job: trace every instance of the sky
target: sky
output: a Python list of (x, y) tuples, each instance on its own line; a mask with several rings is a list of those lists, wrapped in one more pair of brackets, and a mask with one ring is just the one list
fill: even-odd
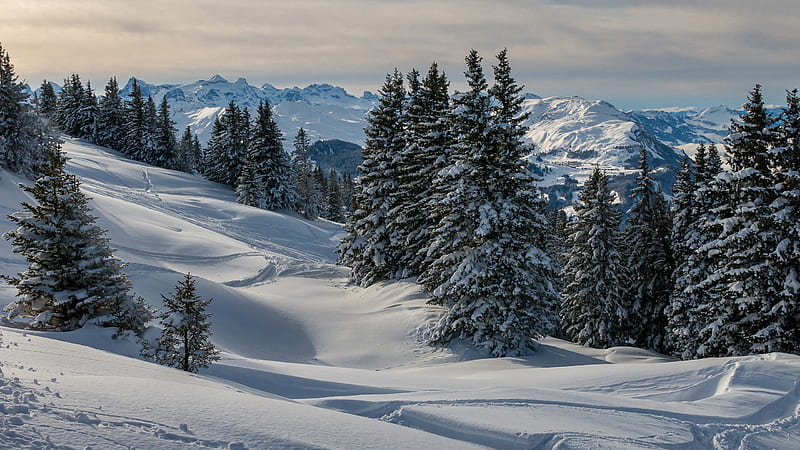
[(77, 73), (101, 90), (111, 75), (123, 82), (133, 75), (152, 84), (192, 82), (219, 74), (232, 81), (242, 76), (257, 87), (267, 82), (278, 87), (303, 86), (320, 81), (338, 85), (359, 96), (364, 90), (377, 91), (387, 73), (397, 68), (404, 73), (415, 67), (423, 73), (434, 60), (446, 71), (454, 89), (463, 89), (464, 56), (474, 47), (482, 56), (489, 77), (496, 52), (507, 47), (515, 77), (528, 91), (543, 96), (577, 96), (608, 101), (621, 109), (717, 105), (740, 106), (755, 83), (763, 84), (767, 103), (784, 104), (785, 90), (800, 87), (800, 1), (794, 0), (423, 0), (31, 0), (0, 0), (0, 42), (10, 55), (18, 75), (34, 86), (46, 79), (60, 83), (68, 74)]

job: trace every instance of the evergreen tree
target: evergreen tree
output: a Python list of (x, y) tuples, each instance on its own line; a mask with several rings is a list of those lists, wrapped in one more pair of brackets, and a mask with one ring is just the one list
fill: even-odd
[(396, 69), (393, 74), (388, 74), (381, 90), (379, 104), (370, 112), (365, 132), (367, 138), (363, 153), (363, 161), (359, 168), (363, 175), (356, 180), (354, 210), (345, 225), (346, 236), (338, 247), (340, 263), (351, 266), (351, 277), (354, 283), (364, 286), (395, 276), (400, 270), (401, 243), (394, 240), (393, 231), (387, 227), (387, 217), (397, 204), (397, 158), (405, 146), (404, 106), (406, 94), (402, 75)]
[(90, 82), (87, 82), (82, 98), (82, 102), (78, 121), (81, 123), (81, 129), (79, 135), (82, 138), (93, 140), (96, 132), (96, 124), (98, 112), (98, 102), (95, 94)]
[(794, 353), (800, 352), (800, 101), (797, 89), (787, 92), (787, 105), (781, 114), (776, 146), (771, 153), (773, 157), (771, 161), (775, 175), (777, 198), (770, 206), (771, 220), (775, 226), (777, 243), (774, 253), (770, 258), (778, 274), (776, 293), (768, 306), (764, 307), (764, 326), (754, 335), (755, 351), (770, 352), (776, 351)]
[(409, 97), (406, 115), (407, 126), (406, 147), (400, 154), (398, 189), (402, 194), (392, 215), (396, 232), (404, 250), (402, 258), (403, 276), (420, 274), (430, 262), (427, 257), (426, 247), (432, 231), (438, 222), (434, 212), (434, 185), (437, 173), (445, 164), (444, 155), (449, 144), (449, 123), (447, 119), (449, 107), (448, 82), (444, 73), (440, 73), (437, 64), (433, 63), (424, 79), (420, 83), (417, 72), (413, 70), (409, 76)]
[(341, 182), (340, 178), (334, 169), (330, 169), (327, 181), (327, 187), (326, 192), (324, 218), (337, 222), (341, 222), (344, 218), (343, 213), (343, 206)]
[(64, 84), (59, 97), (57, 108), (56, 121), (60, 129), (65, 133), (74, 137), (84, 137), (84, 131), (92, 124), (88, 121), (85, 111), (90, 102), (87, 98), (90, 95), (84, 87), (78, 74), (72, 74), (69, 78), (64, 80)]
[(98, 101), (98, 109), (94, 141), (99, 145), (118, 150), (123, 149), (125, 142), (126, 126), (125, 107), (121, 97), (119, 87), (116, 78), (112, 76), (105, 87), (104, 96)]
[(240, 176), (246, 156), (249, 138), (250, 118), (247, 109), (241, 110), (232, 100), (223, 114), (215, 120), (204, 158), (203, 173), (209, 180), (228, 185), (234, 186)]
[(165, 168), (175, 169), (177, 165), (177, 144), (175, 123), (171, 118), (168, 101), (165, 95), (160, 104), (156, 117), (155, 146), (153, 158), (153, 164)]
[(46, 123), (39, 118), (27, 103), (28, 97), (24, 84), (19, 81), (9, 55), (0, 44), (0, 168), (5, 168), (28, 177), (33, 177), (37, 174), (40, 167), (46, 164), (47, 156), (52, 150), (55, 144), (55, 140)]
[(628, 213), (628, 223), (624, 234), (627, 247), (626, 264), (630, 278), (627, 282), (628, 292), (632, 298), (631, 315), (640, 319), (630, 322), (631, 328), (630, 332), (637, 346), (665, 352), (665, 339), (667, 323), (665, 312), (672, 289), (672, 273), (674, 264), (670, 240), (672, 223), (666, 201), (650, 174), (647, 162), (647, 150), (642, 148), (640, 154), (640, 174), (637, 178), (637, 184), (630, 196), (635, 200)]
[(144, 101), (143, 114), (142, 132), (140, 136), (141, 140), (141, 145), (136, 152), (132, 155), (134, 159), (152, 165), (158, 165), (158, 162), (162, 159), (162, 155), (158, 148), (158, 136), (159, 130), (157, 109), (154, 101), (152, 97), (148, 96), (147, 100)]
[(38, 99), (37, 107), (39, 114), (49, 117), (55, 114), (57, 110), (57, 106), (58, 98), (51, 83), (44, 79), (40, 88), (40, 93)]
[(591, 176), (587, 181), (574, 206), (576, 216), (569, 229), (569, 235), (566, 242), (565, 265), (562, 271), (563, 297), (561, 312), (562, 328), (568, 339), (580, 344), (600, 348), (606, 348), (626, 343), (630, 339), (627, 330), (631, 304), (625, 288), (628, 277), (625, 267), (620, 228), (621, 215), (614, 203), (614, 197), (607, 184), (607, 175), (596, 167)]
[(252, 175), (258, 190), (256, 206), (272, 210), (290, 210), (296, 204), (296, 194), (293, 188), (292, 181), (291, 163), (282, 145), (282, 134), (273, 118), (268, 102), (261, 102), (258, 107), (256, 119), (250, 131), (246, 163), (252, 165)]
[(199, 142), (196, 141), (197, 137), (192, 132), (190, 126), (187, 126), (177, 147), (176, 152), (175, 169), (188, 173), (194, 173), (198, 165), (200, 158)]
[(714, 259), (714, 269), (698, 286), (708, 297), (707, 303), (702, 306), (701, 316), (707, 325), (700, 331), (697, 356), (733, 356), (765, 351), (764, 344), (758, 336), (769, 327), (768, 315), (781, 288), (781, 279), (772, 255), (779, 241), (770, 212), (770, 205), (775, 199), (775, 180), (770, 169), (771, 149), (775, 140), (774, 121), (767, 113), (760, 88), (758, 84), (750, 93), (741, 118), (733, 120), (726, 141), (731, 157), (730, 161), (732, 172), (717, 177), (711, 184), (713, 194), (725, 199), (713, 212), (717, 220), (708, 224), (706, 236), (715, 236), (705, 249)]
[(506, 49), (498, 54), (498, 65), (494, 66), (495, 83), (488, 91), (477, 52), (472, 50), (466, 59), (469, 91), (454, 100), (456, 145), (453, 150), (453, 165), (447, 172), (453, 186), (441, 207), (448, 210), (432, 239), (444, 253), (433, 263), (424, 279), (428, 281), (439, 278), (430, 273), (445, 273), (448, 277), (432, 289), (432, 302), (446, 306), (448, 310), (431, 331), (431, 342), (443, 344), (455, 338), (465, 339), (497, 356), (524, 354), (535, 348), (534, 340), (555, 329), (558, 321), (558, 295), (555, 289), (555, 275), (552, 262), (544, 250), (548, 233), (544, 202), (534, 183), (535, 179), (523, 158), (531, 149), (523, 142), (524, 128), (522, 124), (527, 117), (522, 111), (521, 88), (512, 77)]
[(148, 128), (145, 112), (145, 100), (137, 80), (134, 77), (131, 81), (131, 91), (125, 106), (125, 136), (122, 148), (122, 152), (134, 158), (141, 154), (142, 149), (146, 148)]
[(165, 309), (159, 316), (160, 323), (163, 328), (161, 335), (158, 339), (152, 356), (157, 363), (190, 372), (196, 372), (201, 368), (207, 368), (211, 364), (219, 359), (219, 352), (210, 340), (211, 332), (210, 314), (205, 311), (212, 300), (203, 300), (197, 295), (195, 281), (191, 274), (187, 273), (182, 281), (178, 282), (174, 292), (170, 297), (162, 296)]
[[(717, 289), (711, 288), (709, 282), (718, 271), (722, 261), (721, 255), (713, 249), (713, 243), (722, 230), (721, 214), (726, 214), (728, 201), (726, 194), (719, 189), (718, 175), (722, 172), (721, 161), (715, 146), (704, 147), (701, 143), (695, 155), (693, 184), (685, 182), (676, 185), (675, 196), (676, 205), (690, 206), (688, 210), (684, 209), (676, 210), (673, 228), (673, 245), (676, 264), (673, 274), (673, 290), (665, 313), (668, 319), (667, 340), (672, 353), (684, 359), (699, 358), (701, 332), (714, 320), (711, 316), (710, 301), (716, 294)], [(683, 192), (694, 189), (690, 199), (685, 199)], [(683, 173), (679, 179), (690, 178), (689, 174)]]
[(31, 328), (70, 330), (82, 327), (89, 319), (97, 319), (101, 325), (117, 327), (139, 333), (149, 319), (149, 312), (141, 300), (130, 293), (131, 285), (123, 271), (123, 264), (113, 256), (104, 230), (97, 226), (86, 197), (80, 192), (78, 178), (64, 172), (66, 157), (58, 150), (51, 153), (49, 163), (43, 170), (43, 174), (32, 187), (23, 187), (36, 200), (36, 204), (22, 203), (23, 210), (8, 217), (19, 226), (4, 236), (13, 243), (14, 252), (24, 256), (30, 264), (29, 269), (8, 280), (18, 289), (18, 300), (7, 306), (8, 317), (33, 317)]
[(297, 201), (296, 210), (310, 220), (316, 220), (320, 212), (318, 207), (320, 202), (319, 194), (314, 177), (314, 166), (308, 155), (310, 144), (305, 130), (301, 127), (298, 131), (293, 141), (294, 149), (292, 156), (292, 171), (294, 179), (294, 188), (297, 195)]

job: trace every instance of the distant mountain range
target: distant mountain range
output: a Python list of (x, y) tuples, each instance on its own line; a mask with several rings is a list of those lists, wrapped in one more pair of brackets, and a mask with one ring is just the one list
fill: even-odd
[[(691, 152), (698, 143), (721, 143), (732, 119), (741, 113), (722, 105), (705, 109), (694, 108), (632, 111), (624, 112), (603, 100), (589, 100), (578, 97), (542, 97), (526, 93), (524, 107), (529, 114), (526, 136), (536, 147), (529, 157), (543, 177), (545, 186), (555, 186), (552, 195), (562, 197), (565, 204), (570, 204), (576, 181), (579, 185), (596, 165), (608, 170), (621, 192), (625, 192), (634, 178), (641, 148), (645, 148), (656, 176), (668, 192), (685, 151)], [(305, 87), (277, 88), (269, 84), (258, 87), (250, 85), (243, 77), (231, 82), (216, 74), (209, 79), (186, 84), (153, 84), (138, 80), (144, 96), (150, 95), (157, 103), (165, 96), (171, 105), (173, 116), (179, 131), (189, 125), (203, 142), (207, 142), (214, 121), (232, 101), (253, 111), (260, 101), (267, 100), (273, 109), (274, 116), (285, 137), (285, 148), (291, 149), (293, 137), (301, 126), (305, 129), (312, 141), (331, 141), (315, 148), (321, 166), (353, 173), (360, 160), (357, 148), (347, 143), (363, 146), (367, 112), (378, 103), (378, 97), (367, 91), (360, 98), (329, 84), (313, 84)], [(121, 91), (124, 96), (131, 91), (131, 78)], [(620, 201), (625, 204), (628, 196), (620, 195)]]

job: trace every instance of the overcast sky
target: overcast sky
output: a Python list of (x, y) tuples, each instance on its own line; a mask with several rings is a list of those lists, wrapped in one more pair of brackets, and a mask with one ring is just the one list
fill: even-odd
[(508, 47), (515, 76), (526, 90), (543, 96), (568, 95), (605, 99), (623, 109), (650, 107), (740, 105), (755, 82), (764, 85), (768, 103), (783, 104), (785, 89), (800, 87), (800, 0), (488, 0), (173, 0), (0, 0), (0, 41), (11, 56), (19, 76), (36, 86), (45, 78), (59, 83), (73, 71), (100, 90), (112, 74), (123, 82), (131, 75), (152, 83), (185, 82), (207, 79), (218, 73), (232, 81), (241, 76), (256, 86), (268, 82), (278, 87), (303, 86), (315, 82), (330, 82), (358, 95), (364, 90), (376, 91), (387, 73), (396, 67), (405, 72), (414, 67), (424, 71), (433, 60), (445, 68), (454, 88), (463, 88), (463, 58), (472, 47), (484, 56), (488, 72), (498, 50)]

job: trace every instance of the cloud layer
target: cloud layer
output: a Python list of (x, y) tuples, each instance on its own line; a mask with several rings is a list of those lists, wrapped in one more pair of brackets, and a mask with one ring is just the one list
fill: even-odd
[(218, 73), (234, 79), (242, 75), (255, 83), (269, 82), (281, 86), (327, 81), (355, 91), (378, 88), (385, 73), (396, 67), (404, 71), (414, 67), (424, 70), (434, 59), (447, 70), (455, 88), (460, 86), (464, 56), (471, 47), (480, 51), (490, 65), (497, 50), (508, 46), (516, 76), (530, 91), (545, 95), (578, 95), (609, 100), (623, 107), (663, 106), (693, 104), (740, 103), (756, 81), (765, 85), (769, 102), (782, 103), (782, 90), (800, 85), (799, 3), (795, 0), (726, 0), (653, 2), (633, 0), (431, 0), (229, 0), (225, 2), (201, 0), (152, 1), (0, 0), (0, 40), (10, 53), (20, 75), (36, 85), (44, 78), (59, 81), (73, 71), (101, 86), (111, 74), (124, 79), (133, 75), (152, 82), (192, 81)]

